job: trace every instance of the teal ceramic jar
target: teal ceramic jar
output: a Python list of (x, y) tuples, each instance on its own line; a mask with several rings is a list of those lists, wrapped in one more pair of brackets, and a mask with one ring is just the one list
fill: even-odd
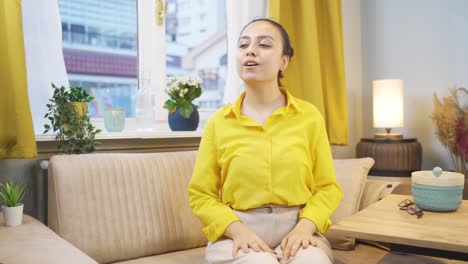
[(461, 206), (464, 184), (464, 175), (459, 173), (443, 171), (439, 176), (435, 176), (439, 174), (439, 173), (434, 174), (433, 171), (416, 171), (412, 173), (412, 194), (414, 203), (425, 210), (442, 212), (453, 211), (457, 210)]

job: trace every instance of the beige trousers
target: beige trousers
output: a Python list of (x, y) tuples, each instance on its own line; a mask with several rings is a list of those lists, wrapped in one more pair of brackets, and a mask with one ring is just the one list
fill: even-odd
[(303, 264), (331, 264), (333, 260), (331, 246), (324, 236), (318, 233), (314, 234), (315, 239), (317, 243), (316, 247), (310, 246), (306, 249), (300, 248), (296, 255), (285, 262), (283, 254), (280, 245), (282, 240), (295, 226), (298, 221), (298, 216), (300, 207), (289, 207), (267, 206), (246, 211), (235, 211), (241, 222), (245, 224), (250, 228), (276, 252), (276, 255), (265, 252), (256, 252), (252, 250), (248, 254), (239, 249), (237, 256), (233, 259), (232, 254), (233, 242), (231, 239), (224, 237), (213, 243), (209, 242), (206, 249), (206, 258), (209, 263), (218, 264), (255, 264), (259, 263), (264, 264), (274, 263)]

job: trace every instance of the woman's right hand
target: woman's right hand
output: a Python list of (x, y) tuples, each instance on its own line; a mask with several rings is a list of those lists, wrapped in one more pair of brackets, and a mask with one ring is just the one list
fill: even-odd
[(262, 251), (271, 253), (276, 254), (274, 250), (273, 250), (260, 238), (248, 227), (242, 223), (237, 221), (229, 225), (224, 234), (227, 237), (233, 240), (233, 249), (232, 254), (233, 258), (236, 257), (238, 250), (241, 249), (246, 253), (250, 252), (249, 248), (257, 252)]

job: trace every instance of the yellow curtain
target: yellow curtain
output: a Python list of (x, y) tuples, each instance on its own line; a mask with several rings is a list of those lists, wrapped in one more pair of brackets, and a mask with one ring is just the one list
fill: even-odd
[(21, 0), (1, 0), (0, 5), (0, 95), (0, 158), (31, 158), (37, 156), (37, 151), (28, 97), (27, 89), (26, 68), (22, 24)]
[(347, 102), (345, 82), (344, 61), (341, 6), (341, 0), (270, 0), (270, 17), (283, 25), (289, 34), (295, 54), (285, 73), (283, 84), (293, 95), (313, 103), (321, 112), (325, 119), (330, 143), (336, 145), (343, 145), (348, 144), (348, 129)]

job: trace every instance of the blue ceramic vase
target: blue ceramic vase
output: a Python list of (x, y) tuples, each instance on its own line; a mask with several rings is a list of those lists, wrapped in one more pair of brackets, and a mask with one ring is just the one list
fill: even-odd
[(178, 107), (177, 109), (173, 114), (169, 113), (168, 118), (168, 122), (170, 127), (172, 131), (194, 131), (197, 129), (199, 122), (199, 114), (197, 109), (194, 104), (193, 106), (193, 111), (189, 118), (185, 119), (180, 113)]

